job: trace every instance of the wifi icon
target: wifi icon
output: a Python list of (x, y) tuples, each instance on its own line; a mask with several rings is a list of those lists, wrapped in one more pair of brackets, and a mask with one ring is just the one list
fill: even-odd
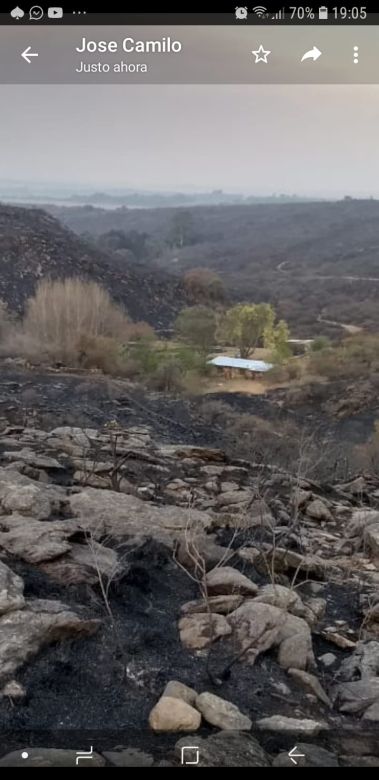
[(253, 11), (257, 16), (261, 18), (262, 17), (267, 13), (267, 8), (262, 6), (255, 6), (254, 8), (253, 6)]

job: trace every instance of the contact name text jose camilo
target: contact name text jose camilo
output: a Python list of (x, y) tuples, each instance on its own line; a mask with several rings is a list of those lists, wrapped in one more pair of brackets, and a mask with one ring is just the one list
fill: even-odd
[(120, 42), (113, 40), (106, 41), (102, 40), (97, 41), (88, 39), (83, 37), (79, 46), (75, 47), (78, 53), (116, 53), (121, 50), (127, 53), (162, 54), (176, 54), (182, 51), (182, 43), (168, 36), (155, 40), (137, 40), (132, 37), (126, 37)]

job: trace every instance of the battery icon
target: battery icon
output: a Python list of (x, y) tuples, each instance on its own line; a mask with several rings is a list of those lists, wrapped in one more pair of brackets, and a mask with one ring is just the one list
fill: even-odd
[(322, 20), (327, 20), (328, 18), (328, 8), (325, 6), (323, 6), (319, 8), (319, 19)]

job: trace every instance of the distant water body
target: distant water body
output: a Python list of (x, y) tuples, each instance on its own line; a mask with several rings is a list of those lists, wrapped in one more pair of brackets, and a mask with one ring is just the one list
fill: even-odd
[(121, 208), (136, 209), (147, 208), (151, 208), (150, 206), (122, 204), (103, 203), (99, 202), (93, 203), (89, 201), (82, 201), (60, 200), (46, 197), (41, 199), (31, 198), (19, 198), (0, 195), (0, 202), (28, 207), (32, 206), (37, 207), (42, 207), (46, 205), (71, 208), (78, 208), (88, 206), (109, 210), (115, 210)]

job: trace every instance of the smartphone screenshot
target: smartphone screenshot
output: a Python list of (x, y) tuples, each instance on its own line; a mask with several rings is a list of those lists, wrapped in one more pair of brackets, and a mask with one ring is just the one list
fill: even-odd
[(368, 767), (379, 768), (379, 15), (363, 5), (228, 5), (216, 11), (150, 12), (138, 4), (125, 10), (24, 4), (0, 11), (0, 641), (0, 767)]

